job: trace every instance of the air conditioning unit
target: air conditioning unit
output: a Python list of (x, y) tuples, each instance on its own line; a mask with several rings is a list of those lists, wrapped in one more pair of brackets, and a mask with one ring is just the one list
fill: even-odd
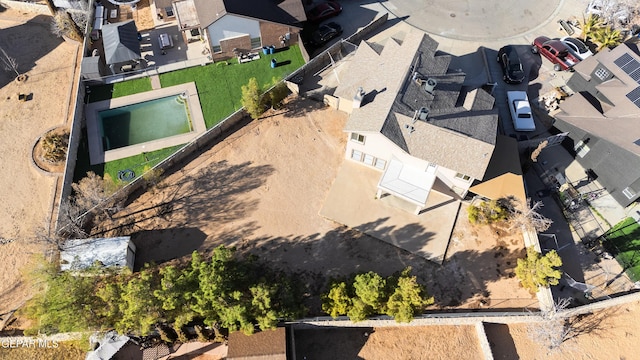
[(428, 78), (423, 84), (426, 92), (433, 95), (434, 90), (437, 84), (437, 82), (436, 80), (432, 78)]

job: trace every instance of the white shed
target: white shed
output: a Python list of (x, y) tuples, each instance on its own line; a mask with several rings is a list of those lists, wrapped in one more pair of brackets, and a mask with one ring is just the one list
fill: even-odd
[(124, 237), (106, 238), (78, 239), (66, 240), (62, 248), (60, 255), (60, 269), (63, 271), (76, 271), (86, 269), (93, 265), (98, 264), (105, 268), (128, 268), (133, 271), (136, 249), (135, 245), (131, 240), (129, 235)]

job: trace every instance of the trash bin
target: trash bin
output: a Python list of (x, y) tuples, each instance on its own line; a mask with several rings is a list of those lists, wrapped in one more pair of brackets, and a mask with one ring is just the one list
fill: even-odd
[(264, 55), (270, 54), (269, 53), (269, 47), (265, 47), (267, 46), (263, 47), (262, 46), (262, 51)]
[(274, 59), (271, 59), (271, 68), (275, 68), (277, 65), (277, 61), (274, 57)]
[(269, 54), (274, 54), (275, 52), (275, 45), (274, 47), (273, 45), (269, 47)]

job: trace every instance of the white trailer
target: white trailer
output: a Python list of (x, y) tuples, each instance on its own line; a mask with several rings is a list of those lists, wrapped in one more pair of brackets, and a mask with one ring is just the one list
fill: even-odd
[(508, 91), (507, 96), (509, 108), (513, 123), (516, 131), (535, 131), (536, 127), (534, 122), (530, 105), (527, 95), (525, 91)]

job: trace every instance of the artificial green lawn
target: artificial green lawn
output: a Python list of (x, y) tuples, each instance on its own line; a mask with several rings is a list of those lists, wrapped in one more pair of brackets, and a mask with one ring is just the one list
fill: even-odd
[(134, 94), (153, 90), (152, 89), (150, 79), (147, 77), (132, 80), (91, 87), (91, 91), (88, 95), (88, 102), (95, 102)]
[[(255, 77), (260, 85), (266, 89), (272, 85), (274, 77), (279, 80), (301, 67), (305, 63), (297, 44), (271, 55), (265, 55), (260, 51), (260, 59), (245, 63), (239, 64), (235, 58), (230, 60), (207, 65), (178, 70), (168, 73), (160, 74), (161, 87), (167, 87), (192, 82), (196, 83), (200, 102), (207, 129), (212, 127), (241, 107), (242, 85), (246, 85), (251, 77)], [(146, 153), (147, 162), (142, 154), (93, 166), (89, 165), (88, 147), (82, 143), (79, 149), (74, 177), (75, 183), (85, 176), (87, 171), (92, 171), (101, 176), (108, 175), (115, 180), (119, 171), (129, 169), (133, 170), (137, 176), (142, 175), (145, 165), (150, 168), (166, 158), (183, 146), (181, 145)], [(150, 78), (140, 78), (132, 80), (105, 85), (91, 87), (90, 92), (87, 97), (87, 102), (96, 102), (152, 90)], [(270, 68), (270, 62), (274, 58), (280, 63), (276, 68)]]
[(634, 282), (640, 280), (640, 225), (632, 218), (627, 218), (608, 231), (605, 236), (608, 242), (604, 244), (609, 246), (610, 250), (616, 253), (616, 258), (623, 268), (626, 269), (627, 273)]
[[(299, 47), (295, 45), (272, 55), (265, 55), (260, 51), (260, 59), (245, 63), (239, 64), (235, 58), (230, 60), (199, 67), (193, 67), (168, 73), (160, 74), (160, 81), (163, 88), (189, 82), (195, 82), (207, 128), (211, 128), (232, 113), (241, 108), (242, 85), (246, 85), (251, 77), (255, 77), (260, 85), (266, 89), (271, 85), (274, 77), (278, 80), (300, 68), (304, 63)], [(270, 68), (270, 63), (273, 58), (282, 63), (275, 68)]]

